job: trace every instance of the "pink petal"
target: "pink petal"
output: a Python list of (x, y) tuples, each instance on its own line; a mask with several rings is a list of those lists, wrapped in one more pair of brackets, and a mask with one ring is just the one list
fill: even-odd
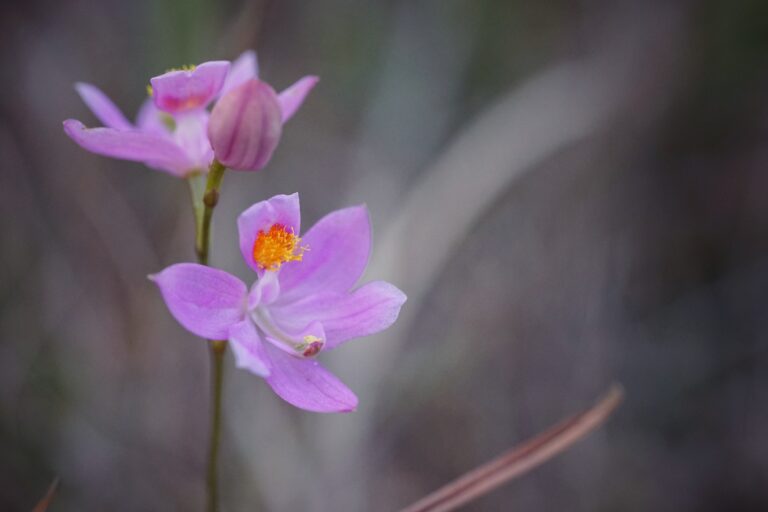
[(261, 377), (265, 377), (270, 374), (269, 363), (269, 356), (266, 351), (264, 344), (259, 334), (250, 319), (246, 319), (231, 327), (229, 331), (229, 340), (231, 344), (237, 367), (246, 369)]
[(133, 125), (128, 121), (116, 105), (100, 90), (95, 86), (85, 83), (76, 83), (75, 87), (80, 96), (96, 117), (107, 127), (119, 130), (128, 130), (133, 129)]
[(63, 122), (65, 133), (83, 148), (91, 152), (109, 157), (133, 161), (138, 161), (181, 177), (194, 166), (180, 147), (166, 138), (156, 135), (133, 130), (129, 131), (116, 130), (111, 128), (95, 128), (89, 129), (77, 120), (70, 119)]
[(302, 104), (310, 91), (311, 91), (320, 79), (316, 76), (310, 75), (302, 78), (279, 94), (278, 99), (281, 107), (283, 123), (287, 122), (295, 113)]
[(248, 299), (248, 309), (252, 310), (261, 304), (268, 305), (275, 301), (279, 295), (280, 289), (277, 272), (270, 271), (261, 273), (259, 278), (252, 286), (249, 292)]
[(265, 380), (279, 396), (289, 403), (299, 408), (315, 412), (329, 413), (350, 412), (356, 409), (358, 401), (354, 393), (335, 376), (313, 359), (303, 359), (288, 354), (270, 345), (266, 345), (271, 359), (271, 373)]
[(301, 243), (309, 248), (303, 255), (303, 261), (282, 266), (280, 274), (281, 296), (277, 301), (281, 304), (287, 304), (301, 298), (324, 292), (336, 293), (340, 294), (349, 291), (362, 274), (367, 264), (371, 245), (371, 229), (367, 208), (363, 205), (335, 211), (327, 215), (315, 224), (303, 237)]
[(176, 119), (176, 128), (172, 135), (173, 140), (186, 154), (194, 168), (203, 171), (207, 170), (213, 158), (213, 152), (207, 134), (207, 130), (209, 115), (205, 109), (184, 114)]
[[(239, 216), (238, 225), (241, 253), (247, 264), (261, 275), (263, 273), (253, 259), (253, 249), (259, 231), (268, 231), (272, 225), (279, 224), (288, 229), (293, 229), (296, 234), (300, 233), (300, 209), (298, 192), (291, 195), (277, 195), (267, 200), (254, 204)], [(296, 264), (294, 261), (283, 266), (283, 270)]]
[(173, 265), (150, 277), (159, 287), (163, 297), (171, 313), (181, 325), (196, 335), (210, 339), (227, 339), (230, 328), (244, 319), (247, 288), (240, 280), (224, 271), (193, 263), (182, 263)]
[(231, 65), (224, 84), (219, 96), (224, 96), (227, 92), (253, 78), (258, 78), (258, 65), (256, 52), (252, 50), (247, 50), (240, 55)]
[(192, 71), (181, 70), (171, 71), (150, 80), (155, 104), (160, 110), (174, 114), (186, 111), (205, 108), (220, 92), (224, 84), (230, 65), (228, 61), (211, 61), (199, 65)]
[(348, 294), (334, 294), (322, 293), (306, 297), (289, 304), (271, 307), (270, 311), (274, 319), (289, 328), (297, 329), (313, 321), (319, 321), (323, 326), (326, 338), (325, 349), (333, 348), (348, 340), (381, 332), (389, 327), (395, 322), (406, 299), (405, 294), (393, 285), (383, 281), (376, 281), (367, 284)]
[(169, 114), (161, 111), (154, 105), (154, 101), (150, 98), (147, 98), (140, 108), (136, 118), (136, 127), (141, 131), (158, 135), (166, 136), (170, 136), (170, 127), (163, 123), (162, 116), (165, 116), (175, 123)]

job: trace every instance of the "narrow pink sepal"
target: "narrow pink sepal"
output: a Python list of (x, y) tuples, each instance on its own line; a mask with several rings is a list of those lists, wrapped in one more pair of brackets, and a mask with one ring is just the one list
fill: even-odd
[(302, 104), (309, 93), (319, 81), (319, 77), (311, 75), (302, 78), (279, 94), (278, 98), (281, 110), (283, 123), (287, 122), (296, 112)]
[(82, 100), (83, 100), (95, 116), (107, 127), (119, 130), (130, 130), (134, 128), (117, 106), (99, 89), (91, 84), (83, 83), (76, 83), (75, 87)]
[(253, 78), (258, 78), (258, 64), (256, 52), (252, 50), (247, 50), (240, 55), (237, 59), (232, 62), (223, 87), (219, 96), (223, 96), (233, 89)]

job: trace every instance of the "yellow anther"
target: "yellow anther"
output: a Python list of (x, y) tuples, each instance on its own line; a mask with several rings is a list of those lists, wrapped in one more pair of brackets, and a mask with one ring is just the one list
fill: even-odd
[(196, 69), (196, 65), (190, 64), (188, 65), (183, 65), (179, 67), (167, 69), (165, 73), (176, 71), (185, 71), (190, 72), (195, 70)]

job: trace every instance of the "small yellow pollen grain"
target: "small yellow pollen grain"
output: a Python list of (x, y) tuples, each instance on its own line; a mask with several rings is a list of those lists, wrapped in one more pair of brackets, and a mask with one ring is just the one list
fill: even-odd
[(195, 70), (196, 69), (196, 65), (190, 64), (186, 65), (183, 65), (179, 67), (171, 68), (167, 69), (165, 73), (176, 71), (185, 71), (190, 72)]
[(152, 97), (153, 95), (153, 89), (152, 85), (148, 84), (146, 87), (147, 93), (149, 97)]
[(322, 341), (322, 339), (313, 335), (307, 335), (305, 336), (304, 337), (304, 341), (306, 344), (310, 344), (316, 342)]
[(260, 230), (256, 238), (253, 248), (252, 254), (254, 262), (263, 270), (273, 271), (278, 270), (283, 263), (294, 261), (301, 261), (304, 253), (309, 247), (298, 245), (301, 240), (294, 232), (292, 228), (289, 230), (279, 224), (275, 224), (267, 231)]

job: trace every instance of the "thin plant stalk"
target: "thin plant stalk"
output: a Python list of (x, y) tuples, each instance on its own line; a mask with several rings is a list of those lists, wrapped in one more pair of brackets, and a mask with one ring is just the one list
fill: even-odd
[[(195, 201), (196, 234), (195, 245), (197, 258), (199, 263), (204, 265), (208, 265), (210, 249), (211, 222), (214, 209), (218, 203), (219, 195), (219, 191), (223, 177), (226, 168), (215, 159), (211, 164), (201, 202)], [(195, 185), (191, 183), (193, 198), (196, 194)]]
[(211, 417), (208, 459), (207, 464), (207, 512), (216, 512), (218, 508), (218, 457), (221, 433), (223, 374), (223, 362), (227, 344), (226, 340), (211, 340), (210, 345), (212, 376), (212, 394)]
[[(211, 389), (212, 398), (210, 432), (206, 476), (207, 502), (206, 511), (211, 512), (218, 512), (218, 457), (221, 433), (222, 400), (223, 392), (224, 367), (223, 363), (227, 345), (227, 340), (209, 340), (211, 359), (212, 384)], [(201, 176), (191, 176), (189, 182), (194, 210), (196, 230), (195, 247), (198, 263), (208, 265), (210, 254), (211, 223), (214, 209), (218, 203), (219, 191), (225, 170), (224, 166), (215, 159), (211, 164), (203, 190)]]
[(467, 473), (411, 505), (401, 510), (401, 512), (450, 512), (475, 499), (488, 493), (509, 481), (533, 469), (562, 452), (604, 424), (621, 402), (623, 398), (623, 388), (615, 383), (600, 401), (589, 409), (564, 420), (537, 436), (513, 448), (487, 463)]

